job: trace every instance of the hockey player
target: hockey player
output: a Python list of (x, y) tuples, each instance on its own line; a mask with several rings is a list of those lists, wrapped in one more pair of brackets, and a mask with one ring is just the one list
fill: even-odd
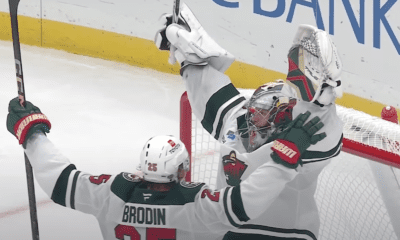
[[(171, 136), (157, 136), (148, 140), (145, 144), (140, 156), (140, 168), (144, 177), (124, 172), (117, 175), (105, 174), (95, 176), (78, 170), (51, 142), (46, 136), (51, 126), (50, 122), (41, 110), (28, 101), (24, 107), (20, 105), (17, 97), (10, 101), (7, 119), (7, 128), (22, 144), (33, 168), (36, 179), (41, 187), (54, 202), (66, 207), (94, 215), (98, 220), (104, 239), (134, 239), (138, 240), (151, 239), (194, 239), (196, 231), (202, 234), (200, 239), (210, 239), (236, 227), (240, 224), (258, 216), (261, 211), (269, 206), (277, 196), (275, 188), (281, 188), (297, 175), (296, 171), (268, 160), (272, 158), (290, 162), (300, 162), (302, 153), (311, 145), (326, 137), (325, 133), (316, 134), (323, 126), (317, 117), (304, 124), (311, 113), (300, 114), (277, 138), (277, 144), (290, 145), (290, 151), (279, 146), (269, 149), (266, 155), (248, 157), (265, 159), (265, 163), (246, 180), (238, 186), (232, 188), (228, 187), (217, 192), (210, 190), (202, 183), (188, 183), (183, 180), (189, 165), (188, 153), (182, 141)], [(209, 232), (217, 235), (207, 234)]]
[(314, 239), (318, 236), (319, 222), (318, 211), (314, 196), (317, 184), (318, 175), (331, 159), (341, 152), (343, 124), (336, 114), (335, 98), (341, 96), (341, 82), (340, 77), (342, 66), (335, 46), (327, 33), (310, 25), (300, 25), (288, 54), (289, 70), (285, 84), (282, 80), (262, 86), (256, 90), (250, 99), (235, 88), (228, 77), (224, 73), (234, 60), (233, 55), (221, 47), (209, 36), (187, 5), (182, 3), (178, 24), (171, 24), (170, 15), (163, 15), (166, 19), (165, 27), (158, 31), (155, 38), (155, 43), (160, 50), (174, 49), (174, 56), (169, 59), (176, 59), (181, 66), (181, 74), (184, 80), (193, 112), (208, 132), (216, 139), (223, 143), (220, 150), (221, 154), (217, 184), (217, 188), (228, 186), (236, 186), (249, 177), (252, 172), (266, 161), (258, 157), (251, 158), (244, 153), (249, 152), (254, 156), (264, 156), (271, 147), (274, 136), (282, 130), (286, 124), (303, 112), (310, 111), (313, 116), (318, 116), (325, 125), (324, 131), (328, 136), (322, 141), (310, 147), (302, 156), (301, 167), (286, 161), (273, 160), (289, 168), (296, 168), (296, 178), (281, 187), (273, 188), (278, 197), (272, 201), (270, 206), (256, 219), (252, 219), (245, 224), (239, 224), (238, 229), (228, 233), (224, 239), (263, 239), (268, 236), (274, 239), (283, 239), (292, 238), (295, 234), (298, 239)]

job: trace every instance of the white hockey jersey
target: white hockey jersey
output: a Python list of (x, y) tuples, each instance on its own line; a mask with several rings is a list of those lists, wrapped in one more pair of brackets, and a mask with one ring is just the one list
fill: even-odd
[[(130, 173), (121, 173), (117, 175), (104, 174), (96, 176), (78, 170), (66, 157), (61, 154), (43, 133), (35, 133), (28, 141), (25, 151), (32, 165), (36, 179), (41, 187), (53, 201), (63, 206), (93, 215), (97, 218), (104, 238), (108, 240), (121, 239), (149, 240), (168, 239), (186, 240), (195, 239), (212, 239), (223, 236), (227, 231), (234, 230), (250, 219), (256, 218), (273, 203), (287, 183), (292, 181), (297, 174), (295, 170), (286, 168), (272, 161), (267, 161), (262, 165), (245, 181), (235, 187), (228, 187), (219, 191), (213, 191), (209, 189), (202, 183), (178, 183), (168, 192), (160, 192), (147, 189), (147, 185), (135, 175)], [(268, 157), (257, 155), (258, 153), (238, 154), (239, 159), (268, 159)], [(302, 236), (302, 233), (297, 233), (291, 236)], [(267, 152), (272, 150), (268, 147)]]
[[(264, 212), (256, 219), (252, 219), (243, 225), (238, 225), (239, 229), (228, 233), (224, 239), (246, 239), (245, 234), (258, 234), (251, 237), (273, 236), (284, 239), (292, 237), (292, 234), (304, 234), (299, 239), (316, 239), (318, 235), (319, 223), (318, 209), (314, 199), (318, 176), (325, 166), (329, 163), (331, 158), (336, 156), (341, 152), (343, 124), (336, 114), (336, 105), (322, 106), (299, 100), (293, 109), (293, 119), (301, 113), (308, 111), (312, 112), (309, 120), (318, 115), (325, 126), (318, 133), (325, 132), (327, 137), (315, 145), (311, 145), (302, 156), (303, 166), (296, 169), (296, 177), (283, 188), (275, 188), (278, 196)], [(220, 150), (221, 158), (217, 180), (217, 189), (228, 186), (236, 186), (251, 175), (258, 167), (267, 161), (270, 151), (271, 143), (263, 146), (251, 153), (254, 157), (243, 157), (239, 156), (247, 151), (240, 138), (240, 132), (246, 122), (245, 115), (247, 110), (243, 108), (247, 100), (245, 96), (235, 88), (228, 77), (209, 66), (190, 66), (183, 72), (183, 76), (192, 110), (203, 126), (213, 137), (223, 143)], [(248, 194), (242, 191), (243, 197)], [(278, 177), (275, 182), (280, 182)]]

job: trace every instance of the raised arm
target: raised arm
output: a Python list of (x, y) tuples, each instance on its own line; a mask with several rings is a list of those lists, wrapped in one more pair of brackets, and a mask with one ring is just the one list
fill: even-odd
[(27, 141), (25, 152), (29, 158), (34, 170), (35, 177), (41, 187), (54, 202), (68, 208), (75, 209), (88, 214), (97, 215), (104, 210), (105, 200), (107, 200), (111, 194), (110, 190), (110, 186), (115, 176), (104, 174), (98, 176), (94, 176), (88, 173), (80, 171), (65, 157), (43, 133), (38, 132), (33, 134)]
[(55, 203), (90, 214), (97, 215), (100, 211), (102, 206), (110, 193), (110, 184), (113, 178), (111, 175), (94, 176), (80, 171), (57, 149), (47, 137), (44, 133), (49, 133), (50, 126), (50, 122), (45, 115), (41, 113), (40, 109), (28, 101), (23, 108), (19, 103), (18, 98), (14, 98), (9, 105), (9, 111), (7, 119), (7, 128), (19, 141), (25, 149), (25, 152), (29, 159), (34, 171), (36, 179), (41, 187), (45, 192)]
[(178, 24), (172, 24), (171, 15), (162, 15), (165, 20), (165, 26), (156, 33), (155, 43), (160, 50), (169, 50), (171, 45), (176, 48), (175, 57), (181, 66), (181, 74), (184, 80), (192, 110), (203, 126), (216, 140), (221, 139), (221, 130), (225, 128), (226, 123), (224, 119), (228, 119), (230, 115), (235, 114), (240, 110), (244, 103), (245, 99), (234, 86), (228, 76), (224, 73), (234, 60), (234, 56), (217, 44), (208, 34), (187, 5), (183, 3), (180, 11)]

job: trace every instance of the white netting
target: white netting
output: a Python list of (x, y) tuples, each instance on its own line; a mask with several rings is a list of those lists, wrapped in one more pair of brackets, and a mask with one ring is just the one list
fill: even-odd
[(219, 146), (219, 142), (214, 139), (210, 134), (204, 130), (200, 122), (195, 118), (194, 114), (192, 114), (192, 144), (191, 148), (192, 152), (191, 166), (192, 170), (192, 177), (191, 181), (196, 182), (204, 182), (210, 186), (215, 189), (218, 170)]
[[(320, 219), (321, 223), (319, 235), (319, 240), (329, 240), (333, 239), (342, 240), (375, 240), (379, 239), (386, 240), (395, 240), (397, 239), (392, 222), (380, 191), (372, 169), (370, 165), (371, 161), (346, 153), (342, 152), (338, 157), (334, 158), (328, 166), (324, 168), (319, 177), (315, 197), (320, 214)], [(382, 165), (379, 167), (389, 167), (379, 163), (372, 163)]]
[(399, 125), (394, 123), (383, 120), (377, 117), (374, 117), (363, 112), (357, 111), (353, 109), (347, 108), (341, 106), (337, 106), (337, 113), (338, 115), (344, 123), (344, 137), (348, 139), (353, 140), (357, 142), (363, 143), (367, 145), (372, 146), (400, 155), (400, 150), (399, 146), (400, 140), (400, 129)]

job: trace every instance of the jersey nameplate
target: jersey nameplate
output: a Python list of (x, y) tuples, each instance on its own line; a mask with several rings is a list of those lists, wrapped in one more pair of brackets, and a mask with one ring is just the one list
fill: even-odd
[(147, 226), (166, 226), (167, 224), (166, 220), (167, 218), (168, 207), (164, 206), (145, 205), (139, 204), (126, 204), (123, 209), (121, 223), (132, 225), (136, 225), (136, 226), (140, 225), (144, 227)]

